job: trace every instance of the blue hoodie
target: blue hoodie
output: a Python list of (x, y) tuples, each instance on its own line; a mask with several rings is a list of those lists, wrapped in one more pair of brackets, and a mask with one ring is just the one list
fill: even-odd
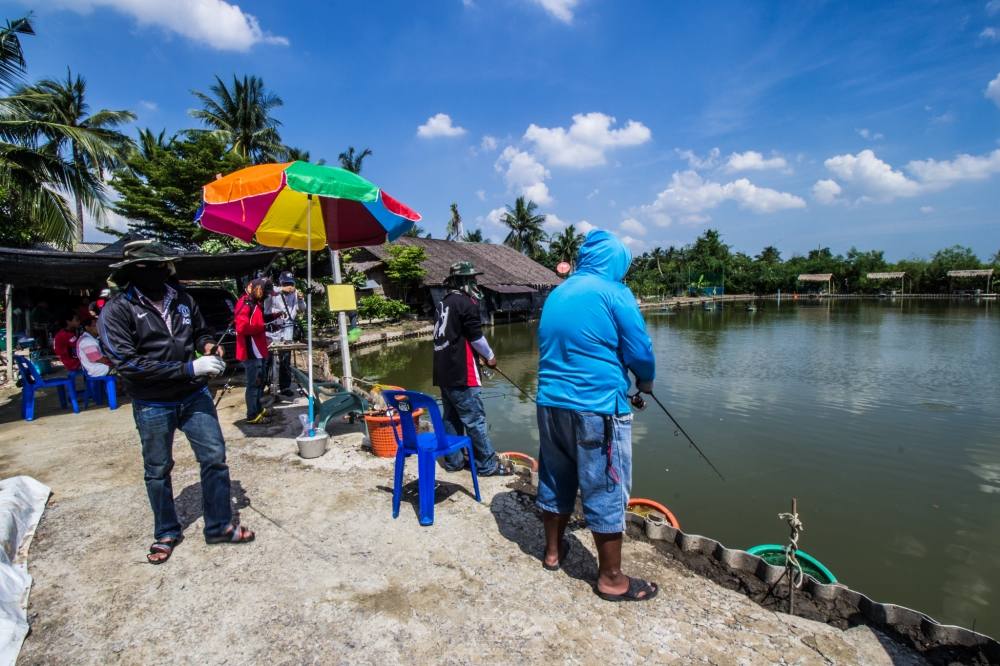
[(602, 230), (592, 230), (578, 254), (576, 272), (551, 293), (545, 303), (539, 327), (539, 387), (537, 401), (540, 405), (606, 414), (630, 414), (627, 392), (631, 384), (627, 371), (631, 370), (639, 381), (653, 380), (655, 375), (655, 360), (650, 339), (634, 296), (622, 282), (631, 262), (631, 253), (613, 234)]

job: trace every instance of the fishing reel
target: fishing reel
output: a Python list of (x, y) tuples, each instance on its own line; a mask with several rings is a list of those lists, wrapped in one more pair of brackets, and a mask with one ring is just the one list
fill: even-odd
[(646, 402), (640, 393), (636, 392), (634, 395), (628, 396), (630, 403), (635, 410), (639, 411), (643, 411), (647, 406)]

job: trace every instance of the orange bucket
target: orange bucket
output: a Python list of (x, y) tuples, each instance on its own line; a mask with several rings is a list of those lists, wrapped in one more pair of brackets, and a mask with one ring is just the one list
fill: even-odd
[[(394, 457), (397, 452), (397, 445), (393, 429), (393, 420), (396, 424), (395, 429), (401, 440), (402, 435), (397, 416), (379, 416), (366, 414), (364, 418), (367, 425), (372, 451), (377, 457)], [(419, 429), (419, 418), (423, 413), (424, 409), (417, 409), (411, 413), (415, 426)]]

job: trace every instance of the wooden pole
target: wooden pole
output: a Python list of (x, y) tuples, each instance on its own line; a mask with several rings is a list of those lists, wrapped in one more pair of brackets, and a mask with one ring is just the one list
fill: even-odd
[(13, 284), (7, 284), (5, 290), (5, 301), (6, 351), (6, 361), (7, 383), (14, 383), (13, 367), (14, 363), (13, 356), (13, 301), (12, 303), (13, 288)]

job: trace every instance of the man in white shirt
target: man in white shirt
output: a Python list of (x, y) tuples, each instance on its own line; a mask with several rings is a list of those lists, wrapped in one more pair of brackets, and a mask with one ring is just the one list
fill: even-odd
[[(282, 314), (285, 318), (278, 320), (277, 327), (269, 336), (274, 342), (293, 342), (296, 317), (305, 311), (305, 305), (302, 294), (295, 287), (294, 277), (291, 272), (285, 271), (280, 274), (279, 279), (280, 291), (273, 294), (270, 300), (272, 314)], [(278, 375), (279, 381), (279, 395), (288, 398), (295, 396), (291, 389), (291, 351), (280, 351), (278, 355), (279, 369)]]
[(111, 361), (106, 357), (101, 349), (98, 337), (98, 321), (94, 317), (83, 321), (83, 332), (77, 340), (76, 353), (87, 374), (92, 377), (105, 376), (110, 372)]

